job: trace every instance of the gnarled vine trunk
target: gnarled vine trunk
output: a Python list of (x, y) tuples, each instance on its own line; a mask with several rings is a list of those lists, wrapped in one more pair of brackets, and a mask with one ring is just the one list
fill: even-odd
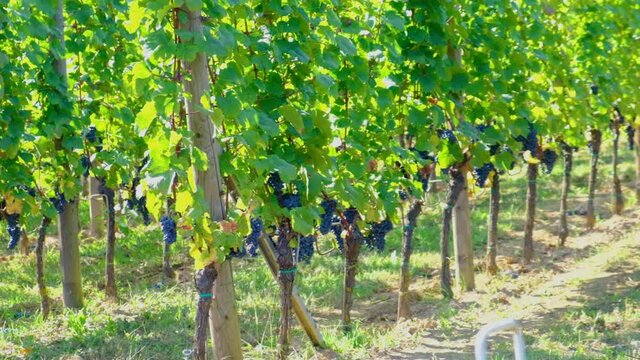
[(343, 331), (347, 332), (351, 330), (351, 318), (350, 313), (353, 303), (353, 292), (355, 288), (357, 268), (361, 244), (362, 240), (362, 236), (358, 228), (355, 224), (347, 225), (348, 230), (344, 240), (344, 264), (345, 268), (344, 273), (344, 283), (342, 309), (342, 321)]
[(421, 211), (423, 203), (420, 199), (414, 199), (408, 212), (406, 218), (406, 224), (403, 230), (402, 257), (401, 273), (400, 278), (400, 284), (398, 297), (397, 320), (406, 319), (410, 318), (411, 312), (409, 302), (409, 288), (411, 280), (410, 269), (410, 259), (412, 252), (412, 244), (414, 232), (417, 223), (417, 219)]
[(635, 187), (635, 191), (636, 203), (640, 203), (640, 126), (637, 126), (634, 135), (634, 139), (635, 147), (634, 145), (635, 153), (635, 170), (636, 176)]
[(104, 197), (107, 208), (107, 239), (105, 261), (105, 292), (108, 298), (112, 300), (117, 299), (117, 290), (115, 278), (115, 267), (114, 263), (115, 255), (115, 244), (116, 240), (115, 221), (115, 196), (114, 191), (107, 186), (104, 179), (100, 179), (99, 192)]
[(537, 188), (537, 182), (538, 164), (528, 164), (527, 171), (527, 190), (525, 222), (523, 252), (523, 263), (528, 264), (532, 259), (534, 254), (533, 237), (533, 232), (535, 219)]
[(451, 279), (449, 251), (449, 243), (451, 236), (451, 228), (453, 210), (460, 194), (464, 190), (466, 180), (463, 172), (456, 168), (452, 167), (449, 171), (449, 190), (447, 196), (447, 200), (444, 208), (440, 241), (441, 272), (440, 274), (441, 292), (445, 298), (453, 298), (453, 293)]
[(496, 274), (498, 269), (496, 261), (497, 251), (497, 242), (498, 222), (500, 206), (500, 175), (496, 172), (492, 179), (490, 198), (490, 205), (488, 221), (487, 250), (485, 261), (485, 268), (486, 272), (492, 275)]
[(43, 217), (38, 233), (35, 251), (37, 280), (38, 288), (41, 299), (41, 312), (44, 319), (48, 317), (50, 307), (48, 293), (45, 281), (44, 270), (45, 241), (47, 228), (51, 221), (48, 217)]
[(205, 360), (207, 357), (207, 351), (206, 347), (207, 341), (207, 325), (209, 321), (209, 314), (214, 295), (211, 291), (214, 283), (217, 277), (217, 272), (214, 264), (209, 264), (204, 268), (195, 271), (195, 286), (198, 292), (198, 299), (196, 317), (195, 343), (194, 350), (194, 358), (200, 360)]
[(596, 220), (595, 215), (595, 206), (594, 202), (597, 179), (597, 167), (601, 144), (602, 135), (600, 131), (593, 128), (590, 132), (590, 141), (592, 154), (588, 188), (587, 213), (586, 218), (586, 225), (588, 229), (593, 229)]
[[(470, 291), (475, 288), (474, 269), (474, 257), (471, 231), (469, 198), (467, 181), (463, 181), (463, 190), (461, 190), (453, 211), (452, 217), (453, 223), (454, 252), (456, 260), (456, 281), (461, 290), (466, 291)], [(460, 170), (465, 171), (466, 167)]]
[(564, 170), (562, 187), (560, 209), (560, 219), (559, 246), (564, 246), (569, 234), (567, 216), (568, 207), (567, 200), (570, 189), (572, 165), (573, 161), (573, 149), (565, 143), (560, 144), (565, 165)]
[(621, 113), (616, 109), (617, 116), (613, 123), (613, 130), (614, 134), (613, 145), (613, 156), (612, 161), (613, 181), (612, 206), (612, 212), (616, 215), (621, 215), (624, 208), (624, 198), (622, 192), (621, 186), (621, 182), (618, 175), (618, 160), (620, 129), (620, 124), (624, 121)]
[(294, 265), (292, 250), (290, 243), (292, 234), (289, 221), (285, 219), (279, 228), (278, 239), (276, 246), (277, 254), (277, 260), (279, 268), (278, 278), (280, 285), (280, 311), (279, 346), (278, 359), (286, 359), (290, 351), (290, 344), (288, 335), (290, 326), (290, 317), (292, 303), (291, 299), (296, 269)]
[(29, 253), (29, 238), (27, 232), (23, 228), (21, 232), (20, 247), (20, 253), (26, 257)]

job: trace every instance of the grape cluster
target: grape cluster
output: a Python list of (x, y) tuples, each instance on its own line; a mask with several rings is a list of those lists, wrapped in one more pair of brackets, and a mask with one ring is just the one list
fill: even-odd
[(407, 192), (401, 189), (399, 191), (398, 189), (398, 194), (401, 200), (404, 201), (408, 199), (408, 195)]
[(151, 221), (149, 212), (146, 205), (146, 196), (142, 195), (137, 201), (136, 206), (137, 210), (141, 215), (142, 216), (144, 225), (149, 225)]
[(319, 232), (325, 236), (331, 229), (332, 221), (334, 213), (336, 209), (337, 203), (335, 200), (322, 200), (321, 206), (324, 210), (321, 220), (319, 228)]
[(351, 207), (347, 209), (346, 209), (343, 214), (348, 224), (353, 224), (355, 221), (358, 214), (357, 208)]
[(626, 128), (625, 128), (628, 139), (628, 146), (629, 150), (634, 150), (634, 142), (635, 130), (633, 126), (631, 125), (627, 125)]
[(386, 243), (386, 235), (392, 230), (393, 226), (390, 220), (387, 219), (383, 221), (378, 223), (371, 223), (371, 230), (367, 237), (364, 239), (366, 244), (371, 248), (375, 248), (379, 251), (383, 251)]
[(245, 240), (245, 244), (247, 252), (248, 252), (249, 256), (254, 257), (256, 256), (259, 247), (258, 240), (262, 233), (263, 229), (263, 224), (260, 218), (251, 218), (250, 223), (252, 232), (249, 234)]
[(474, 177), (476, 181), (476, 186), (483, 188), (491, 172), (495, 170), (494, 164), (490, 163), (486, 163), (479, 167), (474, 167), (472, 174)]
[(279, 196), (281, 195), (284, 187), (284, 185), (278, 172), (272, 172), (269, 176), (267, 183), (273, 190), (276, 195)]
[(299, 194), (291, 193), (285, 193), (279, 199), (281, 208), (282, 207), (291, 210), (291, 209), (300, 207), (302, 206), (301, 201), (300, 195)]
[(97, 134), (97, 130), (95, 126), (91, 125), (86, 132), (85, 137), (86, 140), (90, 143), (95, 143), (98, 139)]
[(91, 162), (88, 156), (86, 155), (82, 155), (80, 161), (81, 159), (81, 164), (84, 170), (83, 173), (83, 175), (85, 178), (89, 176), (89, 172), (91, 167)]
[(500, 148), (500, 144), (496, 143), (489, 146), (489, 150), (491, 156), (496, 155)]
[(416, 176), (421, 183), (423, 191), (425, 194), (429, 189), (429, 173), (425, 174), (425, 172), (418, 170), (418, 173), (417, 171)]
[(6, 214), (7, 225), (7, 229), (10, 239), (8, 246), (10, 250), (14, 249), (20, 240), (21, 230), (19, 222), (20, 214)]
[(598, 95), (599, 91), (599, 89), (597, 85), (593, 84), (590, 85), (591, 94), (594, 95)]
[(449, 143), (454, 143), (458, 140), (457, 139), (453, 131), (448, 129), (438, 129), (437, 132), (439, 138), (444, 140), (445, 139), (449, 141)]
[(55, 208), (58, 214), (62, 214), (67, 204), (67, 202), (63, 193), (56, 192), (55, 196), (50, 198), (49, 199)]
[(489, 128), (489, 125), (481, 124), (479, 125), (477, 125), (476, 128), (479, 132), (484, 133), (487, 128)]
[(299, 243), (297, 248), (293, 249), (293, 256), (298, 259), (298, 262), (302, 262), (309, 263), (314, 254), (314, 244), (316, 240), (316, 236), (310, 235), (308, 236), (304, 236), (299, 239)]
[(542, 162), (544, 164), (545, 168), (544, 172), (549, 175), (552, 171), (556, 161), (558, 157), (557, 153), (553, 150), (551, 149), (547, 149), (543, 151)]
[(526, 137), (519, 135), (516, 139), (517, 141), (522, 143), (523, 147), (523, 151), (530, 151), (533, 156), (537, 153), (538, 145), (537, 132), (535, 128), (532, 123), (529, 123), (529, 132)]
[(163, 240), (165, 244), (170, 245), (176, 242), (177, 236), (177, 229), (175, 220), (169, 216), (165, 214), (160, 218), (161, 227), (163, 234)]

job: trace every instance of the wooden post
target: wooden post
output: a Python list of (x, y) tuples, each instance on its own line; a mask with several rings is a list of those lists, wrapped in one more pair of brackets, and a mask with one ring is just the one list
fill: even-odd
[(90, 192), (89, 190), (90, 198), (90, 235), (97, 239), (102, 237), (104, 228), (103, 224), (104, 220), (102, 216), (103, 212), (103, 197), (99, 196), (99, 181), (93, 177), (88, 178), (89, 184)]
[[(184, 91), (190, 95), (186, 102), (186, 109), (188, 120), (189, 130), (193, 132), (193, 145), (207, 155), (208, 165), (206, 171), (198, 170), (194, 167), (195, 179), (197, 187), (204, 195), (211, 217), (215, 221), (222, 221), (225, 216), (224, 201), (222, 197), (223, 181), (220, 170), (219, 158), (220, 148), (216, 138), (218, 130), (206, 113), (201, 111), (202, 106), (201, 99), (210, 86), (208, 74), (208, 62), (206, 53), (198, 52), (192, 61), (182, 61), (185, 73), (189, 75), (184, 77)], [(220, 264), (215, 264), (217, 275), (213, 291), (215, 295), (215, 300), (211, 302), (209, 321), (209, 327), (214, 340), (216, 355), (217, 359), (233, 360), (242, 359), (241, 339), (239, 321), (235, 306), (235, 294), (232, 275), (231, 264), (228, 260)], [(180, 28), (184, 31), (189, 32), (193, 37), (185, 42), (192, 42), (204, 38), (201, 12), (197, 10), (192, 10), (187, 6), (183, 6), (179, 19), (186, 18), (186, 22), (180, 22)]]
[[(63, 290), (62, 294), (65, 307), (70, 308), (81, 308), (83, 304), (80, 264), (79, 240), (78, 201), (75, 199), (70, 199), (65, 207), (63, 212), (58, 216), (58, 231), (60, 239), (60, 260), (62, 272), (62, 280)], [(58, 0), (57, 9), (55, 15), (55, 19), (57, 30), (57, 37), (53, 40), (59, 42), (61, 50), (60, 57), (54, 58), (54, 66), (57, 73), (63, 86), (66, 90), (67, 77), (66, 62), (64, 48), (64, 0)]]
[[(306, 307), (300, 295), (296, 286), (294, 286), (292, 292), (292, 306), (297, 318), (314, 346), (324, 348), (325, 344), (321, 334), (314, 319)], [(279, 268), (277, 262), (276, 251), (272, 242), (264, 236), (259, 236), (259, 247), (274, 277), (277, 278), (279, 273)]]

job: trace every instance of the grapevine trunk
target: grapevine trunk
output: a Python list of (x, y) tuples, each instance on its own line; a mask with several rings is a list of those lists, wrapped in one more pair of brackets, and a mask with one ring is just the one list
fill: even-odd
[(442, 228), (441, 232), (440, 243), (441, 271), (440, 277), (441, 287), (441, 292), (445, 298), (453, 298), (453, 293), (451, 279), (449, 253), (449, 241), (451, 237), (451, 226), (453, 209), (457, 201), (461, 191), (464, 189), (466, 180), (463, 172), (455, 168), (449, 169), (449, 191), (447, 195), (447, 200), (443, 214)]
[(613, 176), (613, 193), (612, 195), (613, 213), (617, 215), (621, 214), (624, 208), (624, 197), (622, 193), (621, 184), (618, 174), (618, 159), (619, 141), (620, 133), (619, 128), (620, 124), (616, 121), (614, 124), (613, 154), (612, 164)]
[(496, 172), (492, 180), (490, 198), (490, 205), (488, 223), (487, 256), (486, 254), (485, 264), (486, 272), (492, 275), (496, 274), (498, 269), (496, 264), (497, 246), (497, 238), (498, 222), (500, 206), (500, 175)]
[(592, 153), (590, 173), (588, 187), (587, 214), (586, 216), (587, 228), (592, 229), (595, 224), (595, 204), (594, 206), (595, 191), (597, 179), (597, 167), (599, 156), (601, 141), (601, 131), (593, 129), (590, 133), (592, 138), (590, 140)]
[(361, 241), (356, 225), (351, 225), (347, 235), (345, 236), (344, 243), (345, 270), (344, 275), (343, 303), (342, 304), (342, 323), (343, 329), (346, 333), (351, 330), (351, 320), (350, 313), (353, 303), (353, 293), (356, 283), (356, 277), (358, 261), (360, 251)]
[(289, 353), (290, 347), (289, 336), (292, 291), (295, 277), (295, 270), (292, 251), (290, 244), (291, 234), (290, 226), (288, 220), (285, 220), (279, 229), (278, 240), (276, 248), (277, 252), (277, 260), (279, 267), (278, 279), (280, 284), (280, 306), (281, 310), (280, 315), (279, 344), (279, 348), (278, 359), (286, 359)]
[(195, 286), (198, 292), (195, 335), (194, 354), (194, 359), (199, 360), (206, 360), (207, 356), (207, 352), (206, 348), (208, 336), (207, 332), (207, 328), (209, 321), (209, 314), (213, 297), (213, 287), (217, 277), (217, 272), (213, 263), (206, 266), (206, 267), (195, 272)]
[(421, 211), (423, 204), (421, 200), (414, 200), (406, 217), (407, 221), (403, 232), (402, 255), (402, 259), (399, 294), (398, 298), (397, 321), (410, 318), (411, 314), (409, 300), (410, 272), (410, 259), (412, 252), (412, 244), (414, 232), (417, 223), (417, 219)]
[(561, 146), (565, 165), (564, 170), (562, 188), (560, 208), (560, 223), (559, 246), (564, 246), (569, 233), (568, 226), (567, 215), (568, 207), (567, 200), (570, 189), (572, 165), (573, 163), (573, 149), (569, 145), (562, 143)]
[(35, 251), (36, 263), (37, 282), (40, 296), (41, 298), (41, 310), (43, 318), (46, 319), (48, 316), (50, 308), (48, 293), (45, 281), (44, 270), (45, 240), (47, 228), (51, 221), (48, 217), (43, 217), (39, 228)]
[(523, 248), (523, 260), (526, 265), (532, 260), (534, 254), (533, 237), (533, 231), (535, 219), (537, 188), (537, 182), (538, 165), (529, 163), (527, 169), (527, 198), (525, 220), (524, 245)]

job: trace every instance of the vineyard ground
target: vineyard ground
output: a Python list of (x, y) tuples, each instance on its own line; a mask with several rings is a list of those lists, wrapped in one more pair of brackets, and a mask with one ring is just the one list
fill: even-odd
[[(570, 216), (571, 234), (566, 249), (555, 249), (562, 168), (557, 167), (551, 175), (541, 175), (535, 237), (537, 257), (532, 267), (522, 268), (517, 262), (520, 252), (523, 226), (525, 173), (517, 170), (503, 182), (503, 201), (500, 221), (499, 254), (500, 275), (492, 279), (477, 271), (478, 290), (468, 294), (458, 294), (453, 302), (444, 301), (439, 294), (438, 265), (439, 204), (445, 196), (444, 190), (429, 196), (427, 209), (421, 217), (412, 264), (412, 303), (415, 319), (396, 326), (395, 311), (400, 262), (400, 232), (396, 228), (388, 239), (388, 248), (382, 253), (368, 251), (362, 256), (355, 295), (355, 329), (348, 335), (342, 333), (338, 322), (342, 284), (342, 260), (338, 253), (314, 257), (311, 264), (301, 264), (296, 282), (310, 309), (316, 317), (329, 349), (317, 352), (309, 343), (298, 324), (293, 328), (294, 350), (291, 359), (461, 359), (470, 358), (472, 336), (482, 324), (504, 317), (518, 317), (525, 321), (528, 348), (538, 359), (623, 359), (640, 337), (637, 329), (640, 322), (640, 256), (640, 211), (634, 208), (633, 189), (634, 174), (632, 153), (623, 149), (620, 169), (628, 209), (622, 217), (611, 217), (609, 182), (611, 172), (609, 156), (602, 159), (597, 202), (600, 221), (594, 231), (586, 233), (582, 216)], [(161, 270), (161, 234), (157, 226), (125, 228), (123, 216), (116, 254), (119, 302), (106, 302), (103, 290), (104, 241), (84, 236), (82, 241), (83, 281), (86, 303), (83, 312), (67, 312), (62, 308), (57, 242), (53, 236), (47, 240), (46, 281), (54, 301), (53, 315), (45, 322), (38, 313), (38, 299), (33, 258), (0, 252), (0, 358), (67, 359), (153, 359), (182, 358), (182, 350), (191, 347), (195, 295), (185, 240), (178, 240), (173, 261), (177, 276), (171, 280), (164, 279)], [(275, 353), (279, 310), (277, 285), (260, 257), (234, 261), (238, 307), (247, 359), (272, 359)], [(485, 245), (488, 191), (480, 190), (472, 196), (473, 239), (477, 266), (480, 271)], [(576, 159), (570, 209), (585, 207), (589, 157), (583, 151)], [(507, 341), (497, 341), (496, 358), (507, 356), (509, 348)], [(87, 208), (83, 202), (81, 222), (88, 225)], [(319, 245), (323, 250), (332, 246), (328, 239)]]

